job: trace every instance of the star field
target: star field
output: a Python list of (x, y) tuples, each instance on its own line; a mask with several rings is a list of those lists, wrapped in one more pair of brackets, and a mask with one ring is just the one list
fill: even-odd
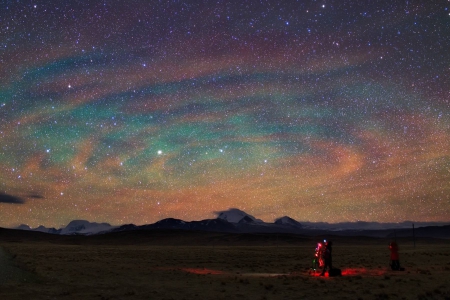
[(358, 221), (400, 222), (406, 220), (429, 221), (450, 221), (450, 1), (442, 1), (143, 1), (0, 1), (0, 226), (6, 227), (21, 224), (61, 227), (76, 218), (99, 222), (146, 224), (168, 217), (190, 220), (214, 218), (214, 212), (236, 207), (266, 221), (287, 215), (297, 220), (333, 222)]

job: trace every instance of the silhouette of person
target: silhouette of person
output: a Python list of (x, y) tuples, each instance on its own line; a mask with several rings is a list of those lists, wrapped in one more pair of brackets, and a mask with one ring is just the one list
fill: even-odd
[(392, 270), (400, 270), (399, 255), (398, 250), (398, 246), (396, 242), (394, 241), (393, 241), (389, 244), (390, 254), (390, 265)]
[(328, 267), (328, 274), (332, 268), (332, 243), (331, 241), (327, 241), (326, 244), (325, 250), (323, 252), (323, 256), (324, 264), (322, 272), (320, 275), (320, 276), (324, 276), (326, 270)]

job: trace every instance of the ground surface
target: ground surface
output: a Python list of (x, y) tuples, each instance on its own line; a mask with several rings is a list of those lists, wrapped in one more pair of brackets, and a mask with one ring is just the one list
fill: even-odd
[(0, 293), (0, 299), (450, 299), (450, 242), (439, 242), (435, 244), (419, 243), (414, 248), (412, 244), (400, 244), (401, 265), (406, 269), (403, 273), (388, 270), (389, 255), (386, 241), (375, 240), (364, 244), (358, 243), (358, 239), (350, 238), (336, 241), (333, 251), (333, 264), (343, 270), (344, 276), (331, 278), (314, 276), (309, 272), (315, 245), (313, 239), (302, 241), (295, 245), (277, 246), (218, 246), (214, 245), (198, 246), (162, 246), (141, 244), (120, 246), (119, 239), (117, 244), (78, 245), (52, 241), (0, 240)]

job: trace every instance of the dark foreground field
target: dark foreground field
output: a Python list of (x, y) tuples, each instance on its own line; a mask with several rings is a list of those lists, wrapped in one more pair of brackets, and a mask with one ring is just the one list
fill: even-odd
[(387, 246), (389, 240), (361, 238), (334, 238), (333, 265), (342, 269), (344, 277), (320, 277), (309, 274), (315, 243), (322, 238), (266, 235), (231, 235), (204, 233), (163, 232), (155, 233), (123, 234), (95, 237), (63, 237), (27, 234), (18, 236), (15, 232), (2, 230), (0, 235), (0, 299), (215, 299), (450, 299), (450, 242), (446, 240), (418, 240), (415, 248), (410, 240), (399, 240), (401, 264), (407, 269), (401, 273), (388, 270), (389, 253)]

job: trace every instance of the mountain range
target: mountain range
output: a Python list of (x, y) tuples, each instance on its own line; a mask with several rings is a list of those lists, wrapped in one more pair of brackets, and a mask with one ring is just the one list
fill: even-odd
[(317, 223), (307, 222), (300, 222), (286, 216), (277, 219), (272, 223), (265, 222), (236, 208), (232, 208), (226, 211), (216, 212), (218, 218), (195, 221), (184, 221), (179, 219), (167, 218), (159, 221), (153, 224), (143, 225), (126, 224), (119, 226), (113, 226), (107, 223), (101, 223), (91, 222), (84, 220), (76, 220), (72, 221), (65, 227), (59, 229), (40, 226), (33, 229), (26, 225), (21, 225), (15, 229), (40, 232), (63, 235), (92, 235), (124, 231), (166, 229), (200, 231), (235, 233), (287, 233), (307, 235), (319, 235), (330, 234), (344, 236), (371, 236), (375, 237), (406, 236), (411, 236), (414, 223), (416, 236), (443, 238), (450, 238), (450, 225), (447, 223), (435, 223), (415, 222), (408, 221), (400, 223), (354, 222), (337, 223), (333, 224), (322, 222)]

